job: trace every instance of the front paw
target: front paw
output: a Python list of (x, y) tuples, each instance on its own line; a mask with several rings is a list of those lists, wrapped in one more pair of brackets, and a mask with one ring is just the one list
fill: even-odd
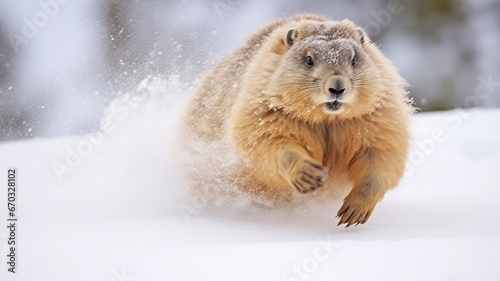
[(292, 168), (290, 172), (290, 182), (299, 192), (304, 193), (310, 192), (322, 187), (326, 179), (327, 173), (327, 168), (323, 166), (318, 162), (314, 160), (310, 159), (299, 159)]
[(376, 204), (376, 200), (372, 200), (363, 196), (359, 195), (354, 195), (354, 196), (350, 194), (345, 198), (342, 206), (339, 210), (337, 214), (337, 218), (341, 217), (338, 225), (347, 224), (346, 227), (353, 225), (363, 224), (369, 219)]

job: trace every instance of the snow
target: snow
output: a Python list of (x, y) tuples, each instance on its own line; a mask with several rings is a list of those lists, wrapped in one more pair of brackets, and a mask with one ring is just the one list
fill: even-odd
[(0, 264), (0, 280), (101, 280), (105, 281), (152, 280), (451, 280), (500, 280), (500, 222), (498, 218), (500, 190), (496, 177), (500, 160), (500, 110), (472, 109), (418, 114), (413, 117), (414, 146), (408, 160), (409, 169), (403, 181), (379, 203), (367, 224), (348, 228), (337, 227), (336, 212), (342, 202), (309, 208), (306, 212), (277, 212), (235, 217), (218, 216), (207, 213), (189, 200), (177, 161), (176, 126), (187, 91), (174, 76), (168, 80), (150, 78), (139, 85), (135, 92), (125, 94), (111, 105), (101, 123), (101, 132), (92, 135), (18, 141), (0, 144), (0, 253), (5, 261), (7, 253), (7, 168), (17, 168), (17, 236), (18, 242), (16, 274), (8, 273), (6, 261)]

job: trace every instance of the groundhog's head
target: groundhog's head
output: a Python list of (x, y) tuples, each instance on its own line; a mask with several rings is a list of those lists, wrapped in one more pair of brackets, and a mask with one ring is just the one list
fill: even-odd
[(384, 79), (383, 69), (377, 66), (377, 58), (374, 58), (373, 50), (379, 51), (370, 41), (365, 32), (350, 21), (322, 21), (306, 20), (278, 31), (280, 35), (280, 40), (275, 40), (273, 48), (276, 53), (281, 55), (276, 71), (271, 75), (267, 92), (270, 96), (270, 101), (284, 110), (301, 118), (318, 120), (338, 116), (348, 117), (362, 114), (371, 111), (380, 100), (380, 95), (387, 83)]

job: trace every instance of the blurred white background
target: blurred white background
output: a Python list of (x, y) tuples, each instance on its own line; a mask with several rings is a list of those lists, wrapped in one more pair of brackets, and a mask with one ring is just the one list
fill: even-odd
[(372, 38), (395, 64), (411, 85), (410, 90), (416, 105), (424, 111), (443, 110), (459, 107), (500, 107), (500, 16), (500, 1), (496, 0), (424, 0), (328, 1), (324, 0), (308, 1), (275, 1), (225, 0), (191, 1), (129, 0), (118, 1), (22, 0), (0, 0), (0, 142), (19, 139), (83, 134), (97, 130), (104, 110), (115, 97), (136, 87), (144, 78), (152, 75), (167, 78), (177, 76), (184, 84), (191, 85), (198, 74), (241, 44), (252, 31), (271, 20), (304, 12), (314, 12), (339, 20), (348, 18), (365, 28)]

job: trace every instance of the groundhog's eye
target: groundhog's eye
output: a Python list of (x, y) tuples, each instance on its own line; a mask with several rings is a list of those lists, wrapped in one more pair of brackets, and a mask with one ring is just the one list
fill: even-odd
[(306, 59), (306, 64), (309, 66), (313, 66), (314, 64), (314, 62), (311, 56), (307, 56)]
[(353, 56), (352, 61), (351, 65), (352, 64), (353, 67), (356, 63), (356, 58), (357, 57)]

